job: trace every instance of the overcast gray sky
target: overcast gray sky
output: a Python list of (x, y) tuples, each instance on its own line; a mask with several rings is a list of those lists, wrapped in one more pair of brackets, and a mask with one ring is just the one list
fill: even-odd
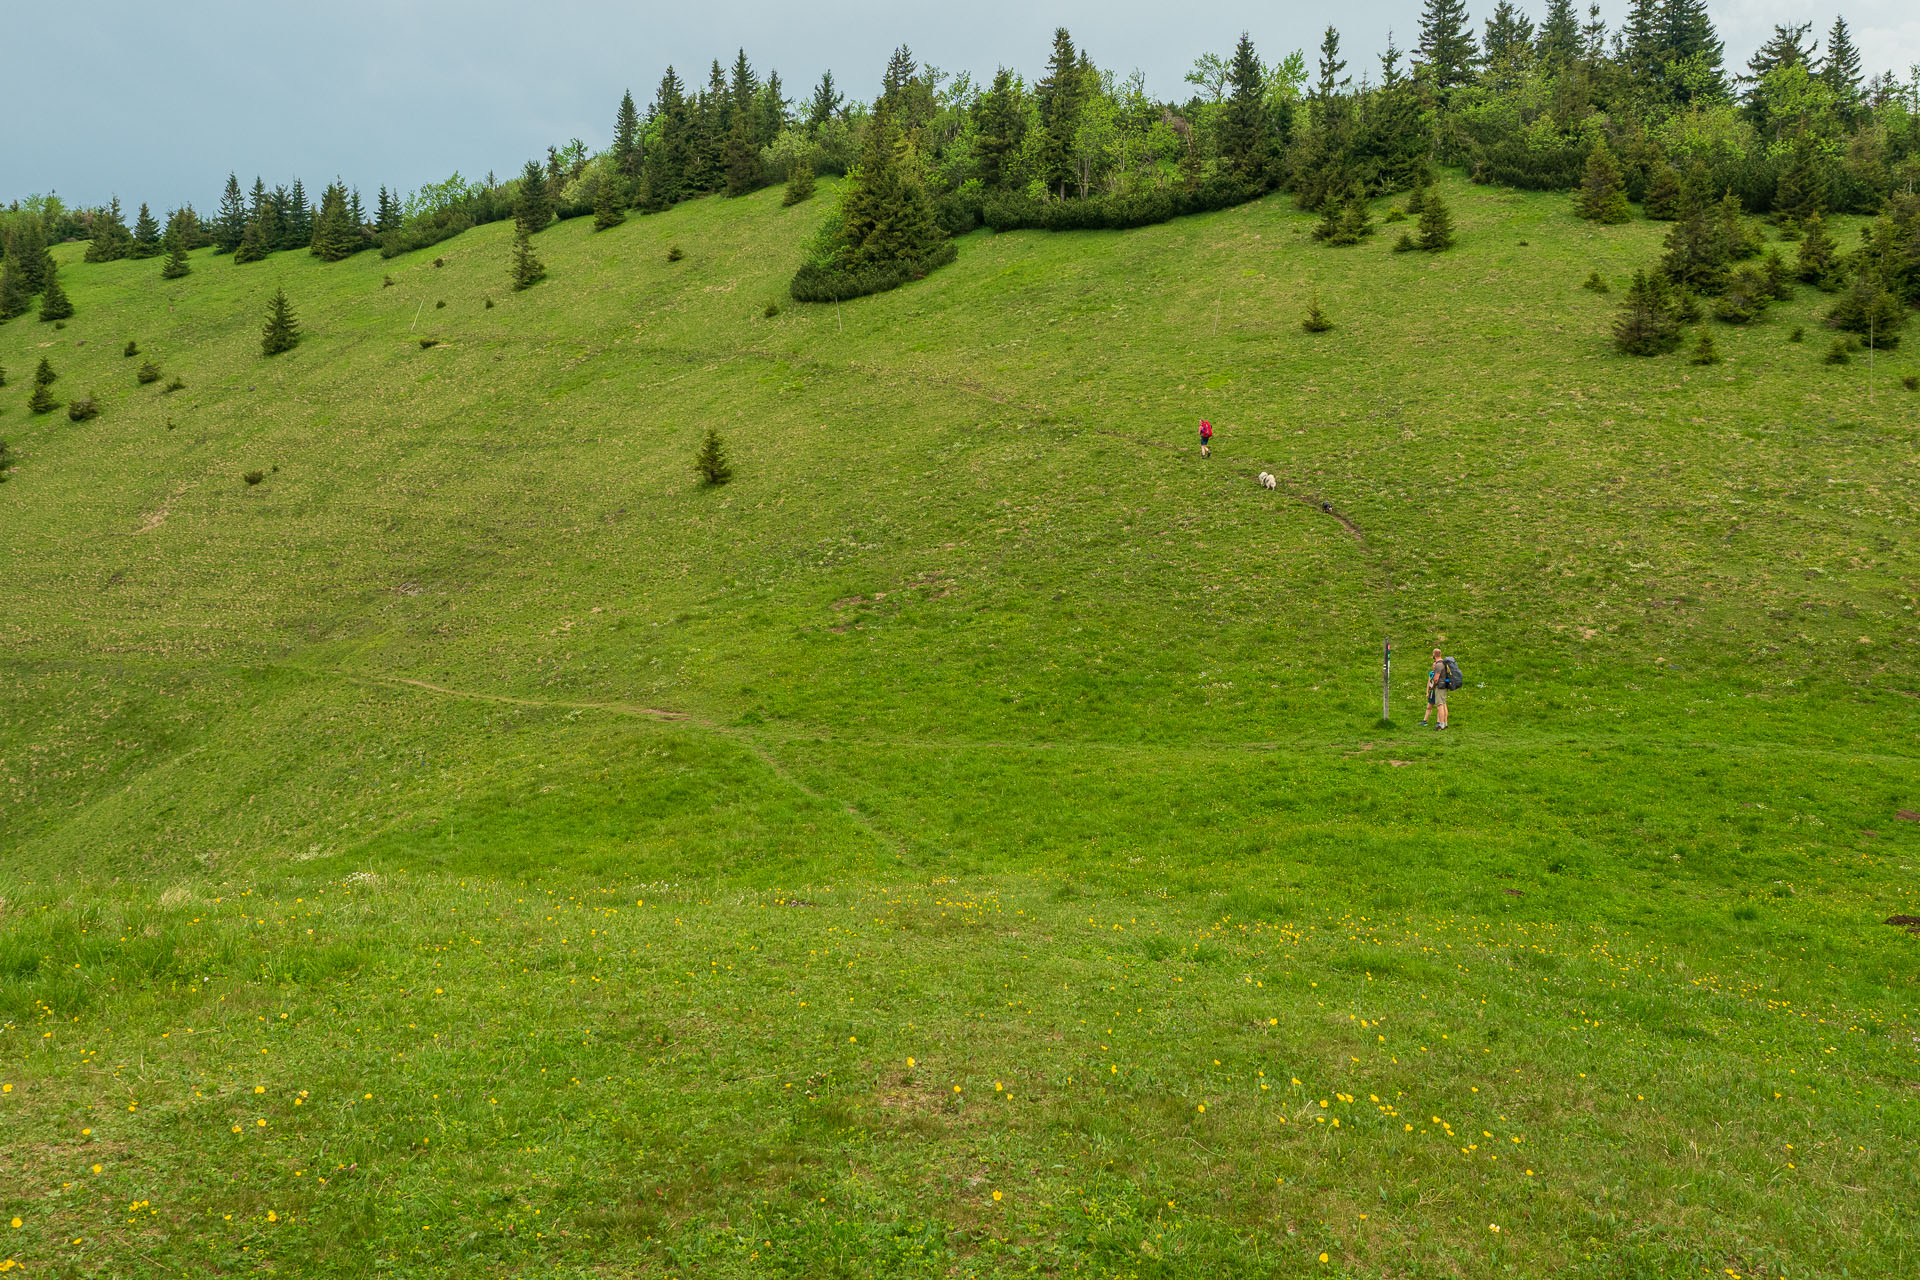
[[(1154, 95), (1180, 96), (1183, 72), (1201, 52), (1226, 52), (1244, 28), (1268, 62), (1294, 47), (1312, 50), (1330, 18), (1341, 28), (1352, 71), (1371, 70), (1390, 27), (1403, 47), (1414, 41), (1420, 0), (1353, 0), (1338, 6), (1227, 0), (1060, 0), (1046, 7), (1002, 0), (912, 6), (857, 0), (730, 0), (668, 5), (587, 0), (387, 0), (338, 0), (318, 7), (242, 0), (194, 0), (178, 5), (93, 0), (73, 6), (23, 3), (9, 7), (7, 102), (0, 120), (0, 200), (55, 189), (71, 203), (151, 201), (157, 211), (189, 201), (211, 213), (228, 170), (273, 184), (301, 176), (311, 194), (338, 175), (370, 196), (381, 183), (407, 190), (459, 170), (470, 176), (507, 172), (572, 136), (603, 148), (622, 89), (631, 88), (643, 109), (668, 62), (692, 79), (743, 44), (757, 70), (776, 69), (797, 98), (828, 68), (853, 96), (871, 98), (889, 53), (901, 41), (941, 69), (989, 74), (1003, 63), (1031, 77), (1043, 65), (1055, 25), (1066, 25), (1104, 68), (1144, 71)], [(1920, 62), (1920, 5), (1910, 0), (1850, 0), (1846, 13), (1870, 73)], [(1837, 10), (1785, 0), (1733, 0), (1709, 6), (1737, 67), (1777, 22), (1810, 20), (1824, 33)], [(1478, 25), (1494, 0), (1468, 0)], [(1609, 0), (1604, 11), (1617, 22), (1626, 0)], [(1537, 19), (1545, 0), (1521, 0)]]

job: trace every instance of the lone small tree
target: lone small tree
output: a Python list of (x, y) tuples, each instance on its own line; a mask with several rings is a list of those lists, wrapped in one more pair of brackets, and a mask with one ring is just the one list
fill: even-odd
[(297, 322), (283, 289), (277, 288), (268, 310), (268, 318), (262, 333), (262, 355), (269, 357), (291, 350), (298, 344), (300, 337)]
[(36, 368), (34, 379), (34, 386), (39, 387), (50, 386), (58, 377), (47, 357), (42, 356)]
[(36, 382), (35, 390), (28, 403), (29, 411), (37, 415), (49, 413), (60, 405), (51, 392), (50, 384)]
[(41, 321), (55, 321), (68, 319), (74, 315), (74, 308), (59, 281), (57, 272), (49, 271), (39, 314)]
[(1329, 331), (1333, 326), (1332, 322), (1324, 315), (1318, 297), (1316, 296), (1310, 299), (1308, 310), (1302, 321), (1303, 331), (1310, 333), (1319, 333)]
[(810, 151), (794, 162), (783, 197), (783, 205), (791, 206), (811, 198), (815, 188), (815, 176), (813, 159)]
[(1628, 221), (1631, 215), (1619, 169), (1609, 149), (1603, 141), (1590, 152), (1583, 179), (1575, 197), (1576, 211), (1580, 217), (1604, 224), (1618, 224)]
[(1428, 191), (1420, 215), (1416, 245), (1418, 249), (1430, 252), (1443, 251), (1454, 244), (1453, 226), (1450, 214), (1438, 191)]
[(546, 277), (545, 267), (534, 253), (526, 226), (522, 223), (516, 229), (512, 252), (510, 276), (512, 288), (517, 291), (526, 290)]
[(1718, 352), (1710, 329), (1702, 328), (1690, 358), (1691, 363), (1698, 366), (1709, 366), (1721, 363), (1722, 358)]
[(700, 482), (708, 487), (726, 484), (732, 477), (732, 468), (723, 442), (716, 428), (709, 427), (694, 463), (694, 470)]

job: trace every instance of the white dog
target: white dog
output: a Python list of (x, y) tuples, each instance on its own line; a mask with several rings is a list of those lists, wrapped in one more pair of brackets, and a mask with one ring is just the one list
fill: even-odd
[(1277, 478), (1270, 473), (1263, 471), (1258, 474), (1258, 483), (1265, 489), (1274, 491), (1277, 487)]

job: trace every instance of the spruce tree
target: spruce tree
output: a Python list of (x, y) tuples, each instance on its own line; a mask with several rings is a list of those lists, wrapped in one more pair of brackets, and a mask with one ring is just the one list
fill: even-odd
[(625, 220), (620, 193), (624, 180), (616, 170), (611, 168), (600, 173), (595, 194), (593, 227), (595, 231), (603, 231), (621, 225)]
[(133, 238), (128, 257), (140, 259), (156, 256), (161, 252), (161, 231), (147, 204), (142, 202), (133, 231)]
[(166, 260), (160, 273), (163, 279), (179, 279), (191, 273), (191, 266), (187, 256), (184, 236), (178, 226), (170, 226), (163, 240), (163, 244), (166, 250)]
[(1613, 328), (1615, 347), (1625, 355), (1651, 356), (1673, 351), (1681, 341), (1679, 323), (1670, 289), (1660, 274), (1636, 271)]
[(1828, 314), (1826, 322), (1830, 327), (1859, 335), (1870, 347), (1885, 350), (1899, 345), (1899, 331), (1906, 322), (1908, 310), (1877, 275), (1863, 271), (1856, 275), (1851, 285)]
[(1056, 28), (1047, 74), (1035, 88), (1044, 140), (1040, 154), (1041, 178), (1049, 189), (1064, 199), (1069, 185), (1077, 176), (1075, 143), (1084, 107), (1085, 78), (1081, 72), (1080, 58), (1067, 28)]
[(268, 318), (262, 333), (262, 356), (270, 357), (293, 349), (300, 340), (298, 324), (283, 289), (278, 288), (269, 305)]
[(10, 247), (0, 261), (0, 324), (28, 312), (31, 305), (31, 295), (27, 289), (24, 270), (15, 252)]
[(552, 221), (552, 207), (548, 192), (548, 184), (545, 172), (537, 160), (529, 160), (524, 167), (515, 203), (516, 224), (530, 236), (545, 228)]
[(1332, 322), (1326, 317), (1316, 295), (1310, 299), (1308, 310), (1302, 321), (1303, 331), (1310, 333), (1319, 333), (1331, 330), (1333, 326)]
[(1663, 0), (1660, 15), (1660, 40), (1664, 66), (1685, 65), (1688, 75), (1672, 80), (1664, 86), (1672, 100), (1682, 105), (1722, 98), (1726, 92), (1723, 66), (1724, 48), (1712, 23), (1705, 0)]
[(1861, 106), (1862, 62), (1858, 51), (1851, 39), (1849, 27), (1844, 17), (1837, 17), (1826, 39), (1826, 53), (1818, 77), (1833, 94), (1835, 102), (1845, 119), (1851, 119)]
[(815, 178), (812, 154), (808, 152), (800, 156), (794, 163), (783, 198), (783, 205), (789, 206), (805, 201), (813, 196), (815, 188)]
[(638, 182), (642, 158), (640, 121), (630, 90), (624, 93), (616, 114), (616, 122), (610, 154), (613, 169), (619, 180), (627, 184), (629, 190)]
[(1646, 217), (1651, 220), (1672, 221), (1679, 217), (1682, 195), (1679, 175), (1672, 165), (1661, 159), (1654, 162), (1650, 173), (1643, 208)]
[(517, 291), (527, 289), (545, 278), (545, 269), (532, 248), (529, 232), (523, 223), (516, 226), (511, 258), (510, 279), (512, 288)]
[(1247, 33), (1241, 34), (1227, 72), (1232, 91), (1220, 108), (1217, 133), (1220, 168), (1224, 175), (1249, 192), (1264, 192), (1271, 186), (1274, 157), (1265, 96), (1266, 74)]
[(94, 263), (118, 260), (127, 257), (131, 242), (131, 235), (125, 224), (118, 196), (112, 198), (109, 208), (102, 211), (94, 218), (88, 247), (84, 256), (85, 261)]
[(74, 309), (58, 279), (57, 272), (52, 272), (47, 275), (38, 319), (49, 322), (69, 319), (74, 313)]
[(262, 260), (268, 253), (268, 241), (259, 218), (249, 218), (244, 227), (242, 238), (233, 255), (233, 261), (237, 264), (245, 264)]
[(247, 207), (236, 175), (230, 172), (222, 196), (214, 236), (215, 252), (224, 254), (236, 251), (244, 234), (247, 218)]
[(1603, 141), (1595, 145), (1589, 155), (1584, 175), (1575, 197), (1576, 212), (1580, 217), (1604, 224), (1617, 224), (1627, 222), (1631, 215), (1620, 172), (1611, 152)]
[(1430, 191), (1425, 199), (1418, 224), (1417, 248), (1430, 252), (1438, 252), (1451, 247), (1455, 243), (1450, 213), (1437, 191)]
[(1796, 273), (1799, 279), (1825, 289), (1831, 288), (1838, 273), (1839, 261), (1838, 248), (1827, 229), (1823, 218), (1817, 212), (1802, 223), (1802, 238), (1799, 246)]
[(39, 387), (50, 387), (59, 377), (52, 367), (48, 357), (42, 356), (38, 363), (34, 376), (34, 386)]
[(21, 282), (28, 295), (37, 295), (45, 288), (47, 280), (55, 270), (54, 262), (48, 250), (44, 225), (37, 214), (28, 212), (15, 221), (10, 248), (18, 263)]
[(933, 217), (931, 203), (920, 183), (897, 162), (895, 125), (884, 109), (874, 115), (858, 167), (842, 201), (839, 253), (848, 267), (911, 265), (927, 261), (944, 239)]
[(810, 136), (817, 136), (820, 129), (839, 114), (845, 102), (844, 95), (838, 92), (834, 83), (831, 71), (826, 71), (807, 105), (806, 127)]
[(9, 448), (4, 440), (0, 440), (0, 483), (4, 483), (8, 478), (8, 473), (13, 465)]
[(338, 182), (325, 187), (318, 216), (315, 220), (310, 247), (311, 254), (327, 262), (342, 261), (363, 247), (359, 230), (350, 213), (345, 189)]
[(709, 426), (694, 462), (694, 470), (701, 483), (709, 487), (723, 485), (732, 479), (732, 468), (723, 442), (716, 429)]
[(1472, 83), (1478, 55), (1475, 40), (1464, 0), (1425, 0), (1420, 20), (1419, 63), (1429, 83), (1445, 98), (1457, 87)]
[(974, 145), (975, 174), (982, 186), (990, 190), (1004, 190), (1011, 184), (1024, 136), (1027, 116), (1020, 89), (1011, 72), (1002, 66), (997, 72), (988, 90), (974, 107), (975, 138)]
[(43, 356), (40, 361), (34, 377), (34, 390), (28, 404), (30, 411), (36, 415), (51, 412), (59, 403), (51, 393), (51, 386), (57, 377), (52, 368), (48, 359)]
[(726, 146), (726, 193), (730, 198), (747, 194), (759, 186), (761, 170), (759, 152), (753, 138), (751, 117), (747, 111), (737, 109), (733, 114)]
[(279, 248), (302, 248), (311, 246), (313, 235), (313, 211), (306, 197), (302, 181), (296, 177), (286, 198), (285, 205), (286, 210), (283, 240)]
[(1722, 360), (1715, 345), (1711, 329), (1701, 328), (1698, 339), (1689, 361), (1696, 366), (1707, 366), (1719, 364)]
[(1581, 36), (1579, 20), (1573, 0), (1548, 0), (1546, 16), (1539, 29), (1535, 50), (1537, 60), (1550, 70), (1557, 72), (1571, 67), (1579, 61), (1581, 54)]
[(687, 192), (690, 137), (690, 124), (683, 84), (670, 65), (663, 75), (651, 114), (659, 127), (654, 144), (646, 148), (641, 160), (641, 188), (636, 200), (638, 207), (656, 212), (682, 199)]

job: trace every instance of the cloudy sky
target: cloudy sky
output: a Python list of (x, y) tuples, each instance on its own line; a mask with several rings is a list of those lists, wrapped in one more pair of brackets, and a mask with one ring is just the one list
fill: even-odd
[[(311, 193), (338, 175), (370, 195), (380, 185), (409, 189), (458, 169), (470, 176), (515, 171), (524, 160), (574, 136), (602, 148), (622, 89), (631, 88), (643, 109), (666, 63), (697, 75), (744, 44), (757, 70), (777, 69), (796, 98), (828, 68), (852, 95), (871, 98), (890, 50), (901, 41), (939, 68), (989, 74), (1002, 63), (1031, 76), (1043, 65), (1054, 26), (1066, 25), (1101, 66), (1145, 72), (1151, 93), (1175, 97), (1184, 71), (1204, 51), (1226, 52), (1243, 28), (1270, 62), (1289, 49), (1316, 47), (1328, 6), (1227, 0), (1180, 4), (1135, 0), (1058, 0), (1045, 7), (1009, 0), (922, 6), (847, 0), (616, 4), (589, 0), (408, 0), (404, 3), (341, 0), (319, 7), (222, 0), (190, 0), (179, 6), (92, 0), (84, 5), (22, 4), (10, 14), (7, 102), (0, 120), (0, 201), (54, 189), (71, 203), (151, 201), (157, 211), (189, 201), (210, 213), (229, 170), (275, 183), (302, 177)], [(1870, 73), (1920, 63), (1920, 5), (1910, 0), (1851, 0), (1845, 11)], [(1734, 66), (1740, 66), (1776, 22), (1811, 20), (1824, 33), (1837, 10), (1788, 0), (1731, 0), (1710, 5)], [(1354, 71), (1370, 68), (1391, 27), (1403, 47), (1414, 40), (1420, 0), (1349, 0), (1335, 9)], [(1604, 12), (1617, 22), (1626, 0), (1608, 0)], [(1468, 0), (1478, 22), (1493, 0)], [(1537, 16), (1545, 0), (1521, 0)]]

